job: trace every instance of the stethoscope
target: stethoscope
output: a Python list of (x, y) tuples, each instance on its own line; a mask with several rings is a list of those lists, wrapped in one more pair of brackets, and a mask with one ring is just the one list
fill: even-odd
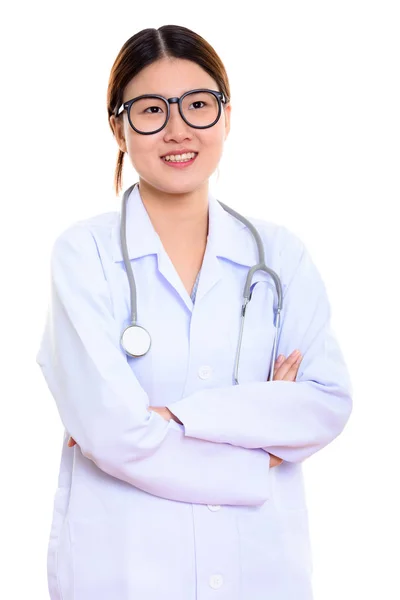
[[(229, 213), (247, 226), (251, 232), (257, 244), (259, 260), (257, 264), (249, 269), (243, 293), (243, 302), (241, 312), (241, 320), (239, 336), (235, 360), (233, 379), (235, 385), (239, 384), (238, 377), (239, 363), (246, 311), (251, 298), (252, 291), (250, 291), (252, 279), (256, 271), (263, 271), (269, 274), (274, 282), (278, 297), (277, 306), (274, 317), (275, 332), (270, 369), (268, 377), (268, 381), (272, 380), (276, 361), (277, 343), (280, 326), (280, 321), (282, 306), (282, 288), (279, 276), (271, 269), (266, 266), (263, 244), (260, 235), (251, 222), (231, 208), (218, 201), (221, 206)], [(138, 183), (135, 183), (124, 192), (122, 201), (120, 230), (121, 246), (122, 253), (130, 288), (131, 321), (129, 325), (122, 331), (120, 343), (127, 355), (136, 358), (143, 356), (149, 351), (151, 344), (151, 336), (145, 328), (137, 324), (137, 309), (136, 286), (132, 268), (128, 254), (126, 236), (126, 206), (128, 198), (131, 192)]]

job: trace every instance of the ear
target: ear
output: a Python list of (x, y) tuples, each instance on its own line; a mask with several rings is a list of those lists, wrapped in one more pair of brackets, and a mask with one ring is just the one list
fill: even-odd
[(127, 152), (126, 141), (124, 135), (124, 127), (123, 118), (120, 117), (122, 116), (116, 117), (112, 114), (109, 119), (113, 132), (119, 147), (121, 151), (125, 153)]
[(231, 113), (232, 107), (230, 101), (227, 105), (226, 103), (224, 107), (225, 119), (225, 141), (228, 136), (231, 128)]

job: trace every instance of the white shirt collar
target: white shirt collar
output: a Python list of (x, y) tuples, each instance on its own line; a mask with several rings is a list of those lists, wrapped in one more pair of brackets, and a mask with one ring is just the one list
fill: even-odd
[[(258, 262), (258, 256), (256, 244), (250, 231), (243, 231), (246, 227), (243, 223), (225, 211), (216, 198), (209, 192), (208, 198), (209, 202), (209, 226), (208, 245), (216, 257), (221, 257), (246, 266), (252, 266)], [(162, 246), (160, 238), (155, 230), (142, 200), (139, 190), (139, 186), (135, 186), (129, 195), (126, 210), (126, 221), (127, 225), (126, 234), (128, 254), (130, 260), (139, 258), (151, 254), (158, 254)], [(119, 217), (112, 231), (113, 257), (114, 262), (123, 261), (120, 238), (120, 210)]]

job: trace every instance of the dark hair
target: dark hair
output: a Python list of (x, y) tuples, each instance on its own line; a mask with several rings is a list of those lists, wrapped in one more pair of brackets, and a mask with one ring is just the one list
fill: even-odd
[[(147, 66), (160, 59), (166, 57), (187, 59), (196, 63), (206, 71), (217, 83), (220, 89), (225, 95), (227, 104), (230, 100), (230, 88), (227, 73), (221, 60), (210, 44), (198, 34), (185, 27), (174, 25), (165, 25), (157, 29), (153, 28), (143, 29), (134, 35), (125, 42), (113, 64), (110, 75), (107, 92), (107, 105), (109, 124), (111, 129), (110, 116), (115, 115), (122, 102), (124, 88), (134, 76)], [(122, 188), (122, 175), (124, 152), (119, 149), (114, 179), (115, 189), (117, 196)]]

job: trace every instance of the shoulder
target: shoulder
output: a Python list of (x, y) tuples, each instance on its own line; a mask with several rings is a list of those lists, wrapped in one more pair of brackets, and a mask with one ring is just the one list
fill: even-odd
[(266, 261), (268, 266), (268, 257), (274, 264), (278, 263), (283, 267), (288, 267), (289, 270), (298, 264), (303, 254), (306, 250), (305, 243), (299, 235), (285, 225), (268, 220), (248, 215), (245, 216), (257, 230), (262, 240), (265, 249)]
[(107, 265), (112, 256), (112, 238), (113, 232), (119, 221), (119, 214), (116, 210), (111, 212), (102, 213), (74, 222), (60, 232), (55, 238), (51, 251), (50, 262), (53, 273), (62, 272), (79, 271), (91, 278), (96, 276), (96, 272), (101, 277), (105, 276)]
[(112, 232), (119, 220), (119, 214), (116, 210), (111, 212), (102, 213), (80, 220), (74, 222), (62, 230), (56, 237), (54, 241), (52, 251), (53, 255), (68, 249), (79, 252), (85, 251), (90, 252), (95, 246), (100, 250), (108, 247), (111, 242), (111, 238)]

